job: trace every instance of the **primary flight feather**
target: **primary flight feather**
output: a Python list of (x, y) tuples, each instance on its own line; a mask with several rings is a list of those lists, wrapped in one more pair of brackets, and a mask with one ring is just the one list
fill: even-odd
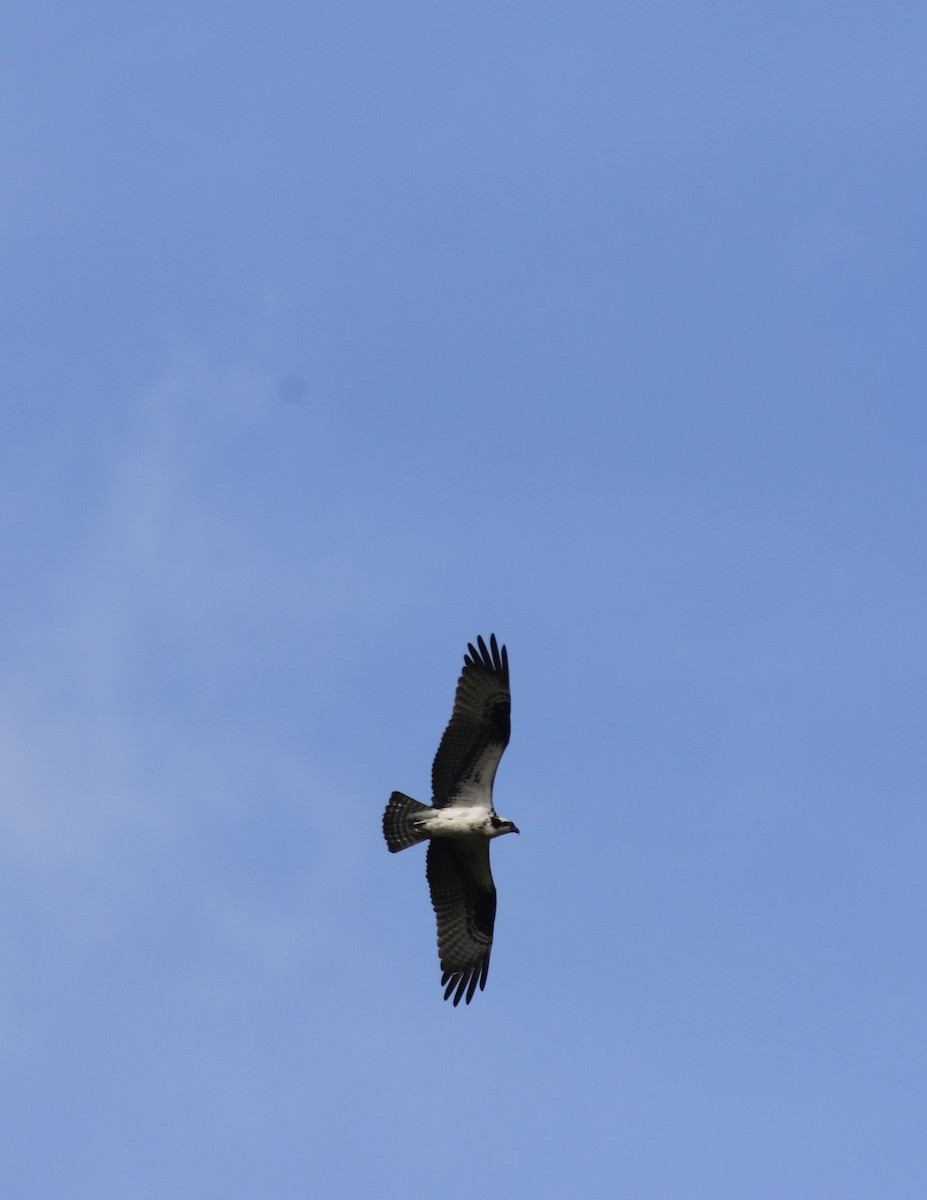
[(507, 650), (491, 635), (488, 648), (482, 637), (469, 646), (457, 687), (452, 715), (440, 743), (432, 768), (432, 806), (425, 805), (400, 792), (392, 793), (383, 816), (383, 833), (391, 853), (428, 839), (426, 874), (437, 922), (438, 948), (445, 999), (470, 1003), (477, 987), (485, 987), (491, 950), (497, 897), (490, 868), (489, 841), (504, 834), (520, 832), (512, 822), (498, 817), (493, 808), (492, 789), (497, 767), (509, 740), (511, 704)]

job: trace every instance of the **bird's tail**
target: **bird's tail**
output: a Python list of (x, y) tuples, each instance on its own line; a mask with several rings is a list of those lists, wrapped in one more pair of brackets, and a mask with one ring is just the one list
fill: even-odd
[(415, 818), (420, 814), (432, 812), (431, 808), (400, 792), (393, 792), (386, 807), (383, 818), (383, 830), (389, 851), (394, 853), (428, 838), (428, 834), (423, 831)]

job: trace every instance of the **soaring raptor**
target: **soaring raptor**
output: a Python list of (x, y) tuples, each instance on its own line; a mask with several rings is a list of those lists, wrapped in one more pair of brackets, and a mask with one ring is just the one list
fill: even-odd
[(463, 998), (469, 1005), (477, 986), (485, 988), (492, 943), (497, 898), (489, 861), (489, 840), (504, 834), (520, 832), (512, 822), (496, 816), (491, 794), (497, 768), (510, 736), (510, 696), (508, 655), (491, 635), (488, 649), (482, 637), (477, 637), (477, 648), (469, 644), (456, 692), (453, 711), (432, 766), (432, 807), (393, 791), (384, 813), (383, 830), (389, 851), (396, 852), (428, 839), (426, 872), (437, 923), (438, 947), (445, 1001), (452, 996), (455, 1007)]

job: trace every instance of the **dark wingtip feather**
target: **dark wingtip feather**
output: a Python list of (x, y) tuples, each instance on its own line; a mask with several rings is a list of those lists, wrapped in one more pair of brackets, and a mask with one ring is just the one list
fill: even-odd
[(467, 647), (468, 652), (464, 657), (465, 664), (470, 666), (483, 667), (488, 670), (497, 672), (506, 684), (509, 682), (509, 669), (507, 649), (504, 644), (500, 647), (494, 632), (490, 637), (488, 648), (482, 635), (478, 635), (477, 646), (470, 642)]
[(492, 662), (495, 669), (503, 678), (508, 684), (508, 664), (507, 649), (504, 644), (500, 650), (495, 634), (492, 634), (490, 640), (490, 646), (492, 657)]
[(444, 1001), (451, 999), (456, 1008), (462, 1000), (469, 1005), (478, 987), (481, 991), (485, 989), (489, 962), (487, 957), (471, 968), (460, 971), (443, 971), (440, 984), (444, 987)]
[(478, 982), (481, 989), (485, 986), (485, 963), (481, 972), (479, 967), (475, 967), (469, 970), (454, 972), (445, 971), (442, 975), (441, 984), (445, 986), (444, 997), (445, 1001), (452, 999), (453, 1006), (457, 1007), (462, 999), (468, 1006), (474, 995)]

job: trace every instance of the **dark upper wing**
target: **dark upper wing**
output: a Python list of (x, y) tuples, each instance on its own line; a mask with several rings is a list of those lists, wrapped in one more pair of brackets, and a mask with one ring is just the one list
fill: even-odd
[(488, 972), (496, 907), (496, 894), (489, 865), (489, 842), (481, 839), (465, 850), (455, 840), (440, 838), (429, 841), (426, 871), (437, 922), (438, 948), (446, 1001), (452, 994), (455, 1007), (463, 997), (469, 1005), (477, 986), (484, 988)]
[(491, 790), (497, 767), (510, 736), (510, 697), (508, 660), (506, 646), (499, 647), (493, 633), (488, 649), (482, 637), (478, 637), (478, 650), (470, 643), (458, 683), (453, 712), (434, 760), (432, 771), (433, 804), (437, 807), (444, 807), (463, 791), (470, 791), (469, 800), (483, 799), (488, 807), (491, 803)]

